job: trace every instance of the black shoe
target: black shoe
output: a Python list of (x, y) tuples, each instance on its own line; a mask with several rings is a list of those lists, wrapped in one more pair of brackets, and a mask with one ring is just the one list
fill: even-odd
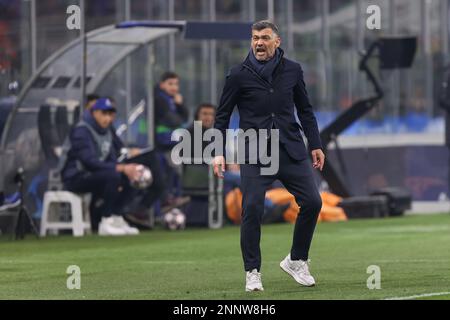
[(178, 197), (168, 201), (161, 207), (161, 213), (166, 213), (171, 210), (171, 209), (180, 207), (190, 202), (191, 198), (187, 196), (185, 197)]
[(153, 229), (153, 227), (150, 223), (148, 217), (143, 217), (140, 215), (129, 214), (125, 214), (123, 217), (130, 225), (138, 228), (139, 229), (149, 230)]

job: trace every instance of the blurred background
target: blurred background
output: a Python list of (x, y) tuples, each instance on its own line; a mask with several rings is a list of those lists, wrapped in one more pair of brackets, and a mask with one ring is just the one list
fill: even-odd
[[(374, 69), (385, 95), (378, 105), (343, 132), (338, 138), (345, 167), (339, 174), (354, 195), (366, 195), (377, 189), (392, 186), (406, 188), (411, 194), (413, 202), (412, 212), (436, 212), (449, 211), (448, 150), (446, 146), (446, 112), (440, 105), (449, 57), (449, 0), (279, 0), (90, 0), (85, 2), (85, 30), (88, 34), (106, 26), (132, 20), (250, 22), (262, 19), (274, 20), (281, 32), (282, 46), (288, 58), (302, 62), (309, 95), (316, 113), (319, 126), (322, 130), (355, 102), (373, 94), (373, 88), (359, 68), (361, 55), (373, 41), (384, 36), (417, 36), (417, 50), (412, 66), (407, 69), (379, 70), (377, 58), (368, 62)], [(39, 107), (45, 100), (43, 95), (29, 100), (18, 97), (38, 70), (53, 73), (44, 64), (58, 51), (81, 37), (80, 30), (69, 30), (66, 25), (68, 6), (79, 3), (73, 0), (0, 0), (0, 126), (2, 161), (1, 166), (4, 190), (11, 193), (15, 187), (12, 179), (18, 166), (25, 166), (30, 178), (45, 164), (45, 156), (40, 145), (36, 119)], [(164, 71), (172, 70), (178, 73), (185, 105), (191, 111), (190, 120), (196, 106), (203, 102), (217, 104), (227, 71), (246, 57), (251, 41), (229, 40), (198, 40), (184, 39), (183, 33), (175, 33), (156, 40), (133, 51), (111, 69), (95, 90), (99, 95), (113, 97), (119, 107), (118, 118), (124, 122), (130, 110), (148, 96), (149, 81), (155, 81)], [(369, 5), (378, 5), (381, 9), (381, 30), (368, 30), (365, 24), (369, 14), (365, 11)], [(79, 44), (65, 61), (67, 69), (73, 61), (74, 77), (80, 75), (81, 47)], [(89, 44), (87, 49), (94, 58), (87, 62), (87, 77), (95, 68), (95, 64), (103, 58), (102, 54), (89, 51)], [(127, 143), (137, 143), (140, 138), (136, 132), (128, 132), (124, 138)], [(328, 154), (329, 161), (336, 161), (338, 156), (331, 145)], [(75, 100), (82, 95), (78, 89), (70, 98)], [(328, 185), (322, 181), (321, 187), (326, 190)], [(44, 94), (51, 97), (51, 90)]]
[[(393, 126), (386, 122), (384, 126), (368, 125), (353, 130), (359, 133), (443, 132), (442, 112), (438, 106), (438, 93), (442, 79), (442, 69), (448, 59), (448, 1), (404, 0), (385, 1), (343, 0), (289, 0), (277, 1), (255, 0), (223, 0), (219, 1), (199, 0), (179, 0), (159, 1), (123, 0), (111, 1), (93, 0), (86, 2), (86, 28), (88, 32), (101, 27), (127, 20), (249, 21), (271, 18), (277, 23), (281, 31), (283, 46), (288, 56), (303, 63), (305, 67), (309, 93), (321, 121), (326, 122), (327, 115), (342, 111), (359, 97), (365, 96), (370, 88), (358, 70), (359, 52), (372, 40), (381, 35), (414, 35), (419, 37), (419, 49), (413, 67), (408, 70), (385, 75), (382, 84), (388, 95), (370, 117), (374, 122), (417, 114), (425, 116), (422, 124), (411, 125), (408, 121), (400, 126)], [(78, 2), (61, 0), (21, 1), (0, 0), (0, 37), (1, 41), (0, 70), (0, 96), (7, 96), (10, 89), (22, 87), (35, 70), (53, 53), (79, 36), (79, 31), (66, 29), (67, 6)], [(181, 41), (177, 38), (174, 42), (162, 38), (155, 46), (156, 76), (168, 69), (174, 69), (180, 74), (188, 105), (193, 106), (202, 101), (216, 101), (223, 85), (224, 75), (231, 66), (241, 61), (248, 51), (249, 43), (242, 41), (221, 41), (215, 44), (215, 53), (207, 41)], [(374, 3), (382, 9), (382, 30), (370, 30), (366, 29), (366, 7)], [(133, 88), (142, 83), (133, 69)], [(116, 75), (116, 86), (123, 88), (125, 80)], [(213, 57), (213, 71), (207, 62)], [(132, 98), (139, 99), (139, 94), (135, 93)], [(117, 74), (123, 74), (118, 66)]]

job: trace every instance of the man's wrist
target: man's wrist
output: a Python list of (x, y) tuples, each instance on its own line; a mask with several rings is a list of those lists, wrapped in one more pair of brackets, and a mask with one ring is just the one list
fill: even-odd
[(320, 146), (313, 146), (315, 147), (310, 147), (310, 150), (313, 151), (318, 150), (322, 150), (323, 151), (322, 147)]

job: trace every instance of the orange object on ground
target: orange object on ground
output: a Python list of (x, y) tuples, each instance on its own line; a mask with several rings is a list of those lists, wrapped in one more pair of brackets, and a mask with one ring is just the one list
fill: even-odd
[(242, 208), (242, 193), (240, 189), (239, 188), (235, 188), (226, 194), (225, 201), (226, 213), (228, 217), (232, 222), (236, 224), (240, 224), (241, 220)]
[[(336, 205), (343, 199), (336, 195), (328, 192), (321, 192), (322, 204), (322, 208), (318, 218), (318, 222), (322, 221), (331, 222), (346, 221), (347, 218), (343, 209)], [(277, 188), (266, 191), (266, 197), (276, 204), (281, 205), (288, 203), (290, 203), (289, 207), (285, 212), (283, 216), (285, 221), (292, 223), (295, 223), (297, 216), (301, 211), (298, 206), (293, 195), (283, 188)], [(225, 200), (227, 217), (236, 224), (241, 223), (242, 205), (242, 194), (239, 188), (235, 188), (227, 194)]]

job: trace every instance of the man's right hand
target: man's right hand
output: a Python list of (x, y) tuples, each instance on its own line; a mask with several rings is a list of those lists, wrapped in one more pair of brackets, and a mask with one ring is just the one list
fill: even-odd
[(127, 176), (130, 181), (134, 181), (138, 179), (139, 177), (139, 172), (137, 169), (139, 165), (137, 164), (118, 164), (116, 167), (116, 171), (123, 173)]
[(183, 96), (181, 94), (177, 93), (174, 97), (174, 102), (178, 105), (182, 105), (183, 103)]
[(216, 156), (215, 158), (214, 156), (213, 163), (214, 173), (217, 177), (222, 178), (224, 177), (223, 173), (225, 172), (225, 160), (224, 156)]

